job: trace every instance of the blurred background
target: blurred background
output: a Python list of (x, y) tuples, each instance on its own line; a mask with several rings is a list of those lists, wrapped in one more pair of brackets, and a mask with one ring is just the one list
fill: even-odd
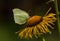
[[(54, 2), (49, 2), (47, 5), (46, 2), (50, 1), (48, 0), (0, 0), (0, 41), (42, 41), (42, 39), (40, 38), (36, 39), (34, 38), (29, 40), (23, 39), (19, 39), (19, 37), (14, 33), (23, 27), (17, 24), (16, 25), (14, 21), (12, 9), (16, 8), (20, 8), (20, 9), (24, 10), (29, 13), (30, 16), (32, 16), (36, 14), (40, 15), (44, 15), (46, 11), (47, 11), (50, 6), (52, 7), (52, 10), (49, 12), (55, 13), (54, 4)], [(57, 20), (55, 24), (57, 25), (53, 26), (56, 28), (53, 30), (52, 29), (52, 34), (50, 36), (49, 34), (44, 37), (46, 37), (46, 41), (59, 41), (58, 29), (57, 22)], [(58, 6), (60, 12), (60, 0), (58, 0)]]

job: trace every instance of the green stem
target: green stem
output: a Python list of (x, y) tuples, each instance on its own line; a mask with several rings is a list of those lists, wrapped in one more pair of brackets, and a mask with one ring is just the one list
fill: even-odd
[(46, 41), (44, 37), (43, 36), (43, 41)]
[(52, 8), (50, 7), (44, 16), (46, 16)]
[(58, 24), (59, 34), (60, 37), (60, 23), (59, 16), (58, 5), (57, 0), (54, 0), (55, 4), (55, 8), (57, 17)]

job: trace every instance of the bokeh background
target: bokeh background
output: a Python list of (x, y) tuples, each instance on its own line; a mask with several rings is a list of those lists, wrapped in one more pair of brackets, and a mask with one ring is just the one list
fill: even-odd
[[(16, 30), (17, 32), (18, 30), (23, 28), (21, 24), (21, 26), (17, 24), (16, 25), (14, 21), (12, 9), (16, 8), (20, 8), (20, 9), (24, 10), (29, 13), (30, 16), (32, 16), (36, 14), (41, 15), (41, 16), (44, 15), (50, 6), (53, 8), (50, 12), (51, 12), (55, 13), (54, 4), (54, 2), (50, 2), (49, 4), (44, 4), (49, 0), (0, 0), (0, 41), (42, 41), (42, 38), (38, 38), (38, 39), (35, 38), (27, 40), (25, 39), (19, 39), (19, 37), (15, 34)], [(59, 41), (59, 36), (58, 31), (57, 20), (55, 24), (57, 25), (53, 26), (56, 28), (53, 30), (52, 29), (52, 34), (51, 35), (47, 34), (46, 37), (45, 35), (46, 41)], [(60, 10), (60, 2), (59, 4), (60, 1), (60, 0), (58, 0), (58, 4), (59, 6), (58, 5), (59, 8), (59, 12)]]

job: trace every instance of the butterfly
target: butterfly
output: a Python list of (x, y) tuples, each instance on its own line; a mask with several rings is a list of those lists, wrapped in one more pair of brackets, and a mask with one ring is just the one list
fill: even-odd
[(25, 11), (18, 8), (14, 8), (16, 9), (13, 9), (14, 18), (15, 22), (16, 23), (20, 25), (24, 24), (25, 22), (26, 24), (26, 20), (30, 17), (28, 13)]
[[(48, 12), (53, 8), (50, 7), (44, 16), (40, 16), (36, 15), (30, 17), (28, 13), (25, 11), (17, 8), (13, 9), (13, 11), (15, 22), (16, 23), (20, 25), (24, 24), (26, 25), (24, 29), (18, 31), (15, 33), (19, 33), (18, 34), (21, 39), (24, 38), (28, 38), (26, 39), (30, 38), (33, 38), (33, 36), (36, 38), (38, 38), (40, 35), (50, 33), (51, 35), (51, 32), (49, 28), (53, 29), (55, 29), (51, 26), (56, 24), (53, 23), (58, 19), (55, 17), (57, 15), (53, 13), (49, 13), (48, 15)], [(27, 24), (25, 24), (25, 23), (26, 23)]]

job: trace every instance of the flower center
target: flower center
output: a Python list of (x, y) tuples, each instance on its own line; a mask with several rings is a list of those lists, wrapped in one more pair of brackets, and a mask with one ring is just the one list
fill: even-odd
[(30, 17), (27, 21), (27, 26), (33, 26), (41, 22), (42, 21), (42, 17), (40, 16), (35, 15), (35, 16)]

